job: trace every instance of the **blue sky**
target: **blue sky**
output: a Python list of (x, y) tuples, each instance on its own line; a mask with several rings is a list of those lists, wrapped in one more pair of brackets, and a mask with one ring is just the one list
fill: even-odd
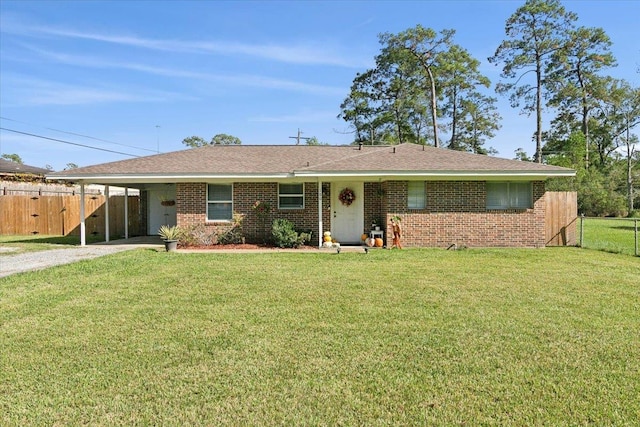
[[(505, 20), (524, 2), (518, 1), (347, 1), (343, 2), (155, 1), (0, 1), (0, 127), (31, 134), (136, 155), (154, 154), (159, 144), (161, 153), (183, 149), (182, 139), (195, 134), (208, 140), (219, 132), (237, 136), (246, 144), (291, 144), (299, 128), (304, 135), (331, 144), (348, 144), (354, 139), (344, 122), (335, 118), (356, 74), (370, 68), (379, 49), (378, 34), (386, 32), (396, 33), (418, 24), (438, 30), (452, 28), (456, 30), (455, 40), (481, 62), (481, 71), (497, 84), (501, 68), (487, 62), (503, 38)], [(565, 7), (579, 15), (578, 25), (603, 27), (614, 43), (613, 50), (619, 65), (608, 73), (640, 86), (640, 24), (640, 1), (574, 1), (564, 1)], [(62, 170), (68, 162), (82, 166), (132, 157), (126, 155), (94, 150), (8, 131), (0, 131), (0, 152), (20, 154), (26, 164)], [(512, 158), (514, 150), (521, 147), (532, 154), (535, 118), (522, 116), (498, 96), (503, 129), (487, 145), (497, 149), (500, 157)]]

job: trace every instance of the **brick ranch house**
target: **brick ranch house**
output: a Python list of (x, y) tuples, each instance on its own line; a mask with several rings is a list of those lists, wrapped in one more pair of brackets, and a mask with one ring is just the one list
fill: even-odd
[[(390, 219), (396, 215), (402, 218), (403, 246), (447, 247), (453, 243), (473, 247), (545, 247), (545, 180), (549, 178), (575, 176), (575, 170), (412, 144), (394, 146), (245, 146), (209, 146), (86, 167), (49, 174), (50, 178), (74, 181), (82, 185), (92, 183), (140, 189), (143, 222), (148, 235), (154, 235), (162, 224), (184, 226), (198, 225), (223, 227), (231, 224), (234, 213), (244, 214), (243, 231), (248, 241), (262, 240), (273, 218), (290, 219), (299, 230), (313, 230), (313, 239), (320, 245), (323, 231), (329, 230), (340, 243), (359, 243), (361, 234), (370, 232), (373, 221), (381, 222), (382, 231), (391, 230)], [(260, 218), (252, 208), (256, 201), (268, 203), (272, 208), (267, 219)], [(349, 192), (355, 196), (350, 203), (343, 200)], [(385, 243), (390, 246), (392, 236), (385, 232)]]

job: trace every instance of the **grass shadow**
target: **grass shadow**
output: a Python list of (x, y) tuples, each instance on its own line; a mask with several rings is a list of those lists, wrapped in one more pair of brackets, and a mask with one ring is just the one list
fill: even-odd
[[(7, 244), (15, 244), (19, 243), (24, 244), (46, 244), (65, 245), (74, 246), (80, 244), (80, 237), (78, 236), (66, 235), (68, 236), (36, 236), (32, 237), (28, 236), (5, 236), (0, 240), (0, 242)], [(100, 236), (87, 236), (86, 243), (95, 243), (104, 241), (104, 237)], [(15, 239), (11, 238), (15, 237)]]

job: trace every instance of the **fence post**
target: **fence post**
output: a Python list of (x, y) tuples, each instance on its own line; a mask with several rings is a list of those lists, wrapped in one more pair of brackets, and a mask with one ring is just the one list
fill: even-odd
[(634, 221), (634, 230), (635, 250), (635, 256), (639, 256), (638, 239), (638, 221), (636, 218)]
[(582, 249), (583, 245), (584, 227), (584, 221), (585, 217), (584, 214), (581, 214), (580, 229), (580, 246)]

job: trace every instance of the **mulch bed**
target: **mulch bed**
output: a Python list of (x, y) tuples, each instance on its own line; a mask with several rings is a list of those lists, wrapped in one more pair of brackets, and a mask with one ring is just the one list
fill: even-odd
[[(264, 250), (276, 250), (283, 249), (272, 245), (260, 244), (253, 244), (245, 243), (243, 244), (220, 244), (205, 246), (183, 246), (179, 245), (177, 249), (202, 250), (255, 250), (259, 249)], [(301, 246), (295, 249), (301, 250), (316, 249), (318, 247), (313, 246)]]

